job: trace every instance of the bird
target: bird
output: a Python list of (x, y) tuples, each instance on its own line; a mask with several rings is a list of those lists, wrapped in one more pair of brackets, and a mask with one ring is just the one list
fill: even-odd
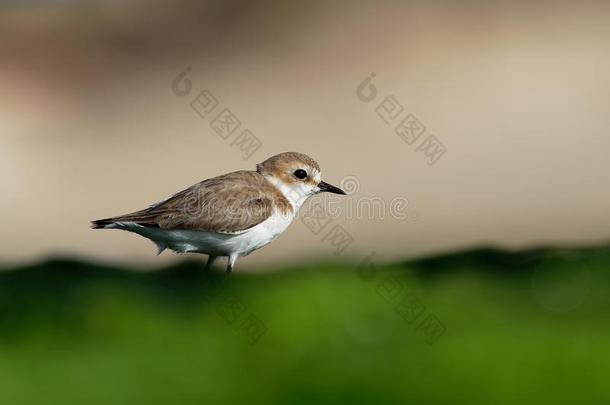
[(321, 171), (317, 162), (307, 155), (296, 152), (284, 152), (273, 156), (256, 165), (256, 170), (240, 170), (204, 180), (172, 196), (145, 209), (128, 214), (92, 221), (91, 229), (117, 229), (135, 233), (151, 240), (157, 245), (159, 256), (166, 248), (178, 253), (197, 253), (209, 255), (205, 268), (210, 269), (218, 257), (227, 257), (226, 273), (230, 274), (234, 269), (237, 259), (265, 246), (281, 235), (293, 221), (304, 202), (310, 197), (322, 192), (346, 195), (343, 190), (321, 180)]

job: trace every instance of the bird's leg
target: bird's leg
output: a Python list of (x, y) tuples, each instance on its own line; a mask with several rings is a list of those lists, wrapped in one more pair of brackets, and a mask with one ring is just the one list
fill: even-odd
[(207, 262), (205, 266), (205, 270), (210, 270), (213, 264), (217, 258), (217, 256), (209, 255), (208, 258)]
[(233, 255), (228, 256), (227, 270), (226, 271), (227, 275), (229, 275), (233, 270), (238, 256), (237, 254), (233, 254)]

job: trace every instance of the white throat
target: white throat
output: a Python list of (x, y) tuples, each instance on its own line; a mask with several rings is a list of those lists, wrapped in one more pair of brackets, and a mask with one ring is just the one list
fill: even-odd
[(297, 184), (293, 186), (287, 185), (279, 179), (271, 175), (264, 174), (264, 177), (282, 193), (290, 203), (293, 208), (295, 216), (298, 210), (311, 194), (311, 193), (305, 186), (301, 184)]

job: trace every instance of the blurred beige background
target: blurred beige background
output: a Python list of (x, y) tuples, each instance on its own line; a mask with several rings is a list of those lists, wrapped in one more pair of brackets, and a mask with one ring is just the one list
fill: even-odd
[[(359, 189), (341, 204), (344, 209), (362, 199), (378, 198), (388, 206), (396, 196), (409, 200), (404, 217), (339, 215), (332, 223), (342, 225), (354, 239), (341, 257), (359, 258), (372, 252), (387, 261), (484, 244), (517, 248), (545, 244), (599, 244), (609, 240), (610, 120), (610, 5), (603, 2), (366, 2), (362, 1), (300, 2), (182, 1), (175, 2), (49, 1), (0, 5), (0, 152), (2, 236), (0, 259), (5, 263), (35, 260), (50, 255), (84, 256), (106, 261), (162, 264), (178, 258), (166, 253), (158, 259), (150, 241), (121, 231), (90, 231), (88, 221), (140, 209), (200, 180), (233, 170), (248, 169), (274, 153), (292, 150), (306, 153), (318, 160), (328, 183), (355, 178)], [(223, 140), (188, 106), (197, 91), (208, 89), (261, 140), (262, 146), (246, 161), (231, 140)], [(423, 154), (405, 143), (374, 112), (384, 96), (393, 95), (448, 148), (437, 164), (429, 167)], [(297, 220), (284, 236), (240, 263), (255, 267), (298, 259), (313, 260), (333, 255), (333, 247)], [(356, 97), (356, 87), (373, 71), (378, 95), (375, 101), (365, 104)], [(177, 97), (170, 84), (188, 65), (193, 89), (189, 96)]]

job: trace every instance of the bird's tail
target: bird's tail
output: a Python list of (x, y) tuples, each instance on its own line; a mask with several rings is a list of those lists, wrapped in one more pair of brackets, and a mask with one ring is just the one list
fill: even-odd
[(125, 216), (109, 218), (92, 221), (91, 226), (92, 229), (119, 229), (137, 233), (150, 239), (155, 243), (158, 249), (157, 255), (160, 255), (168, 246), (165, 241), (156, 240), (148, 235), (144, 231), (147, 227), (131, 220), (140, 218), (131, 214)]
[(91, 222), (91, 229), (103, 229), (116, 228), (119, 223), (126, 222), (130, 222), (144, 226), (157, 227), (155, 214), (149, 209), (139, 211), (129, 214), (113, 217), (97, 220)]
[(111, 218), (106, 218), (108, 219), (103, 219), (92, 221), (90, 224), (92, 229), (103, 229), (108, 227), (109, 226), (114, 224), (114, 220)]

